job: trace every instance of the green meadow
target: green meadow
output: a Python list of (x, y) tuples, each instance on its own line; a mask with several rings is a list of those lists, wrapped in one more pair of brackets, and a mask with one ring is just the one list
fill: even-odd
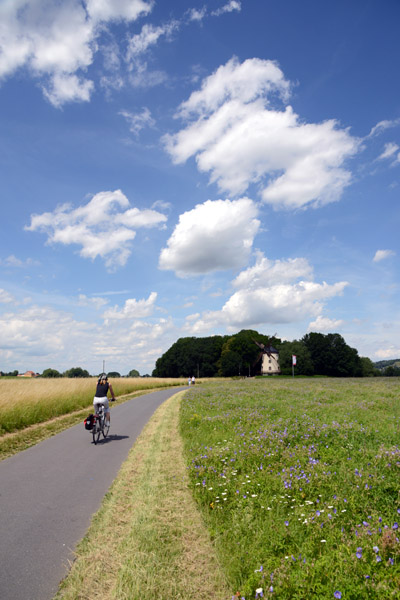
[(180, 415), (180, 426), (191, 489), (217, 551), (217, 556), (233, 592), (238, 598), (321, 599), (341, 598), (345, 600), (400, 598), (400, 446), (400, 379), (377, 379), (265, 378), (261, 379), (208, 383), (190, 389), (183, 398)]

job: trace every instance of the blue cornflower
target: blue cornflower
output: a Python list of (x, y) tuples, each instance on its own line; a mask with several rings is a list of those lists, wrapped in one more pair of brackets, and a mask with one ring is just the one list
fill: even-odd
[(342, 597), (342, 595), (340, 591), (336, 590), (334, 593), (334, 597), (337, 599), (341, 599)]

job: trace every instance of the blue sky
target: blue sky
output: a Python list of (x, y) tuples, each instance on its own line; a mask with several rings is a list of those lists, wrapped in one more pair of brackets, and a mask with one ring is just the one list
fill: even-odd
[(64, 370), (78, 365), (97, 375), (105, 361), (107, 371), (151, 373), (157, 360), (179, 337), (234, 333), (247, 327), (292, 341), (311, 331), (340, 333), (349, 345), (374, 360), (400, 357), (400, 324), (399, 305), (400, 43), (398, 33), (400, 6), (397, 0), (305, 1), (210, 0), (206, 2), (130, 0), (5, 0), (0, 5), (0, 148), (2, 227), (0, 254), (0, 370)]

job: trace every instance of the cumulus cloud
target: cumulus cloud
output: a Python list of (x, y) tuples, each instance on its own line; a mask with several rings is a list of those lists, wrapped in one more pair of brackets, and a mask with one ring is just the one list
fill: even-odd
[(135, 319), (149, 316), (153, 313), (156, 299), (157, 299), (157, 293), (152, 291), (148, 298), (148, 299), (137, 300), (132, 298), (127, 300), (126, 301), (122, 309), (116, 306), (105, 311), (103, 315), (105, 322), (116, 319), (120, 320)]
[(278, 208), (296, 208), (321, 205), (338, 199), (351, 180), (351, 173), (344, 168), (344, 161), (358, 150), (359, 140), (351, 136), (348, 130), (340, 128), (334, 119), (315, 124), (303, 122), (289, 105), (280, 110), (275, 107), (278, 101), (287, 102), (290, 91), (290, 84), (277, 64), (272, 61), (253, 58), (240, 63), (234, 57), (202, 82), (201, 89), (193, 92), (189, 98), (180, 105), (177, 115), (187, 125), (175, 134), (166, 135), (163, 139), (166, 149), (176, 164), (182, 163), (195, 156), (199, 171), (210, 173), (210, 182), (216, 182), (220, 189), (234, 195), (243, 194), (252, 182), (258, 184), (264, 202)]
[(131, 245), (136, 233), (136, 229), (140, 227), (152, 227), (162, 224), (167, 220), (166, 216), (153, 210), (147, 209), (142, 211), (136, 208), (130, 208), (129, 200), (120, 190), (97, 193), (86, 205), (76, 208), (68, 204), (57, 207), (54, 211), (31, 216), (31, 224), (24, 228), (29, 231), (38, 231), (47, 234), (47, 242), (51, 244), (60, 243), (64, 245), (76, 244), (81, 247), (80, 256), (94, 260), (97, 257), (101, 257), (109, 270), (125, 265), (131, 253)]
[(302, 258), (290, 259), (286, 261), (271, 261), (264, 257), (259, 251), (256, 255), (256, 264), (242, 272), (232, 283), (236, 290), (223, 306), (221, 310), (204, 312), (199, 318), (191, 319), (188, 328), (195, 333), (203, 333), (216, 328), (224, 327), (228, 330), (234, 330), (246, 327), (254, 327), (273, 324), (297, 322), (310, 317), (318, 317), (321, 313), (326, 302), (331, 298), (342, 294), (348, 282), (340, 282), (330, 285), (325, 282), (319, 283), (312, 281), (312, 269), (307, 260)]
[(145, 320), (136, 315), (136, 319), (129, 322), (123, 319), (110, 319), (107, 323), (100, 321), (89, 323), (75, 318), (68, 312), (57, 310), (49, 306), (32, 306), (25, 309), (6, 313), (0, 316), (0, 326), (2, 333), (0, 356), (3, 365), (7, 364), (7, 369), (16, 368), (20, 370), (32, 369), (39, 372), (49, 367), (63, 371), (72, 366), (78, 365), (89, 370), (93, 374), (98, 373), (104, 358), (109, 369), (127, 373), (134, 367), (142, 373), (151, 372), (155, 361), (176, 339), (172, 320), (168, 318)]
[(161, 251), (159, 262), (160, 269), (169, 270), (174, 270), (179, 277), (203, 274), (215, 271), (239, 268), (245, 264), (249, 257), (254, 238), (260, 226), (260, 221), (256, 218), (258, 213), (257, 207), (250, 198), (242, 198), (234, 201), (227, 200), (207, 201), (186, 212), (180, 216), (179, 222), (167, 243), (167, 247)]
[(241, 272), (233, 282), (234, 288), (249, 289), (254, 289), (265, 286), (267, 287), (272, 285), (286, 283), (302, 278), (311, 280), (313, 276), (313, 269), (306, 259), (302, 258), (289, 259), (288, 261), (280, 260), (272, 261), (265, 257), (261, 251), (256, 251), (256, 264)]
[(225, 304), (220, 311), (206, 311), (197, 322), (191, 324), (190, 329), (195, 333), (199, 333), (224, 326), (229, 330), (234, 330), (242, 328), (262, 326), (268, 324), (291, 323), (300, 321), (310, 316), (317, 316), (322, 310), (325, 301), (342, 293), (347, 284), (345, 281), (330, 285), (325, 282), (321, 284), (312, 282), (302, 281), (295, 284), (283, 284), (249, 290), (240, 290), (234, 293)]
[(39, 78), (45, 95), (56, 108), (69, 101), (88, 101), (94, 88), (93, 82), (87, 78), (87, 69), (91, 66), (99, 46), (98, 39), (103, 29), (111, 22), (124, 20), (129, 22), (151, 11), (152, 3), (141, 0), (116, 0), (112, 2), (101, 0), (66, 0), (56, 3), (51, 0), (14, 0), (10, 2), (3, 2), (0, 7), (0, 78), (5, 78), (24, 66), (34, 77)]
[(387, 249), (383, 250), (377, 250), (374, 256), (373, 261), (374, 262), (379, 262), (388, 258), (395, 255), (396, 253), (392, 250)]
[(339, 319), (337, 320), (326, 317), (319, 315), (316, 320), (310, 323), (308, 329), (309, 331), (318, 332), (335, 332), (343, 326), (344, 321)]

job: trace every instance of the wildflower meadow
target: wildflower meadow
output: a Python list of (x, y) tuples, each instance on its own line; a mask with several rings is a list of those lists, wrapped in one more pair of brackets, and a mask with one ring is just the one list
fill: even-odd
[(400, 598), (400, 444), (400, 379), (263, 378), (229, 381), (208, 382), (190, 389), (182, 402), (180, 424), (192, 489), (216, 547), (219, 560), (232, 587), (232, 598), (318, 599), (335, 599), (350, 600)]

